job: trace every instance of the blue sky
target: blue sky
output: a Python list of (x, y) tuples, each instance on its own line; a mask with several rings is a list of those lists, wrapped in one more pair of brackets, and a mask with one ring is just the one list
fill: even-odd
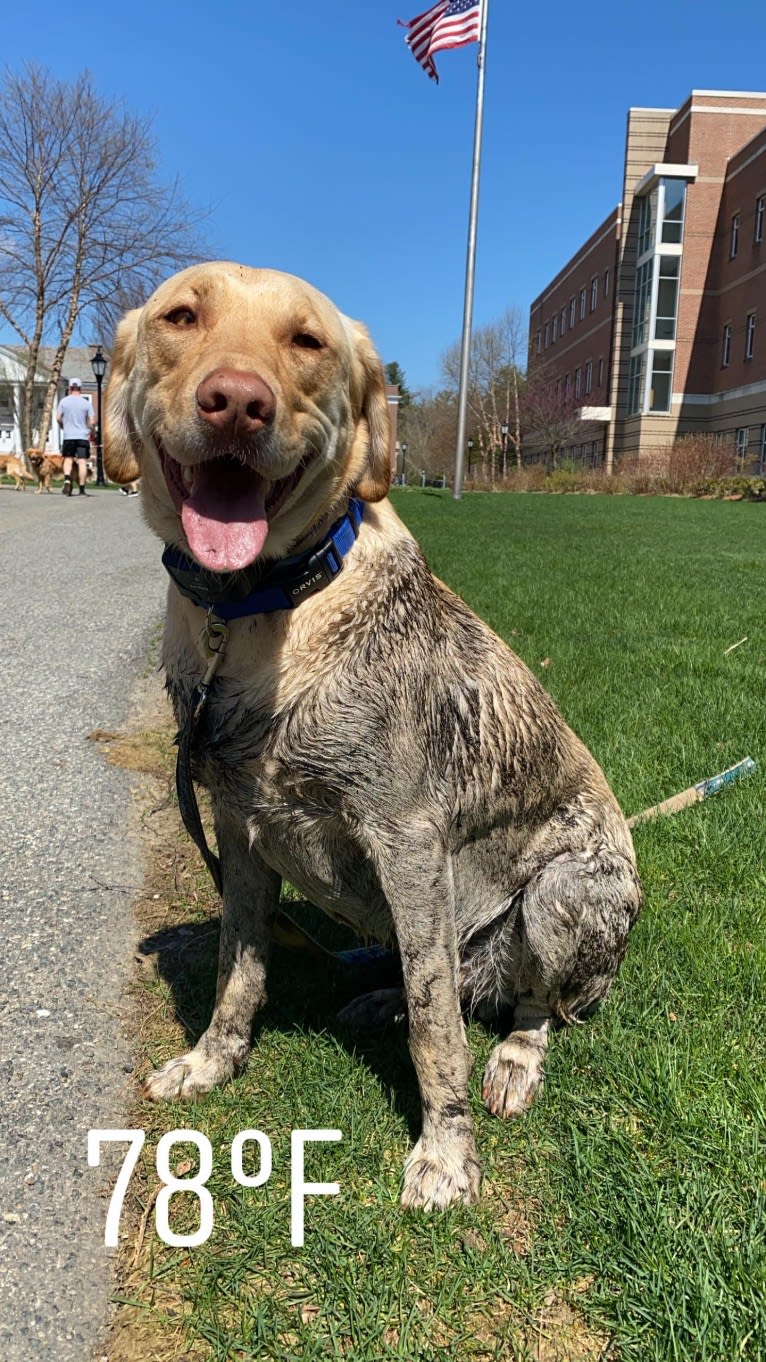
[[(431, 83), (407, 51), (397, 18), (410, 18), (428, 4), (403, 0), (208, 1), (136, 0), (127, 8), (98, 5), (73, 10), (39, 0), (4, 26), (2, 64), (34, 60), (64, 79), (88, 66), (102, 95), (122, 99), (135, 111), (152, 113), (163, 175), (179, 175), (187, 197), (198, 207), (212, 206), (206, 232), (217, 256), (302, 274), (331, 296), (346, 313), (365, 320), (384, 359), (399, 361), (413, 389), (438, 383), (440, 354), (460, 335), (476, 77), (475, 46), (439, 55), (440, 86)], [(490, 0), (484, 146), (477, 259), (475, 325), (491, 321), (512, 304), (527, 312), (530, 301), (620, 198), (626, 110), (632, 105), (678, 106), (693, 87), (752, 91), (765, 88), (766, 8), (746, 1), (647, 0), (639, 7), (594, 0), (586, 6), (556, 1), (524, 6)]]

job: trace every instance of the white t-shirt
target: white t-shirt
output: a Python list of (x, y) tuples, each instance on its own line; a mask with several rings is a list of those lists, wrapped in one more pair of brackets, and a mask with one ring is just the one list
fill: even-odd
[(89, 441), (89, 423), (93, 415), (91, 402), (90, 398), (80, 393), (72, 393), (60, 400), (57, 410), (57, 416), (61, 417), (63, 422), (63, 439), (69, 440)]

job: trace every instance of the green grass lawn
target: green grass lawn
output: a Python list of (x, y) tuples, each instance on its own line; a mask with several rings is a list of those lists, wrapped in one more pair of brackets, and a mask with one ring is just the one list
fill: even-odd
[[(490, 1117), (480, 1105), (480, 1074), (495, 1038), (476, 1023), (468, 1031), (476, 1062), (471, 1092), (485, 1179), (481, 1204), (426, 1217), (399, 1212), (400, 1165), (419, 1122), (417, 1092), (403, 1031), (360, 1040), (342, 1032), (333, 1019), (342, 996), (311, 960), (274, 951), (270, 1004), (260, 1020), (249, 1068), (233, 1085), (195, 1105), (136, 1111), (151, 1156), (158, 1136), (177, 1125), (199, 1129), (213, 1142), (215, 1233), (204, 1247), (171, 1250), (156, 1239), (151, 1219), (136, 1271), (126, 1277), (124, 1319), (152, 1320), (154, 1349), (127, 1355), (164, 1358), (161, 1337), (181, 1339), (167, 1356), (215, 1359), (492, 1359), (568, 1362), (601, 1358), (719, 1362), (766, 1358), (766, 1165), (764, 1161), (766, 1022), (764, 921), (766, 880), (764, 665), (766, 658), (766, 508), (756, 504), (618, 497), (466, 496), (402, 491), (393, 498), (436, 572), (466, 599), (536, 672), (602, 765), (626, 813), (637, 811), (751, 754), (760, 765), (757, 775), (700, 806), (635, 830), (646, 901), (622, 974), (594, 1020), (553, 1037), (544, 1089), (529, 1114), (511, 1125)], [(187, 924), (186, 986), (158, 977), (139, 985), (142, 1013), (156, 1017), (148, 1027), (146, 1063), (160, 1062), (206, 1025), (214, 990), (215, 940), (204, 919), (211, 899), (201, 877), (192, 891), (175, 896), (168, 921)], [(288, 1156), (291, 1128), (340, 1127), (345, 1139), (307, 1157), (307, 1177), (338, 1180), (342, 1196), (307, 1202), (305, 1249), (290, 1246)], [(266, 1132), (274, 1143), (274, 1172), (267, 1188), (243, 1189), (233, 1185), (227, 1151), (235, 1133), (251, 1126)], [(177, 1198), (173, 1225), (196, 1219), (194, 1198)]]

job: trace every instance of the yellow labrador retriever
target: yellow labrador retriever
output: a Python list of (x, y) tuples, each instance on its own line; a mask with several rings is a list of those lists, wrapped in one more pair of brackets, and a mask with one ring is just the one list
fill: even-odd
[(211, 790), (223, 893), (218, 985), (212, 1021), (195, 1048), (148, 1077), (146, 1091), (153, 1100), (198, 1095), (229, 1079), (247, 1060), (253, 1014), (264, 1003), (267, 954), (283, 876), (334, 918), (400, 950), (412, 1052), (422, 1099), (422, 1133), (405, 1166), (402, 1203), (427, 1208), (476, 1199), (481, 1178), (468, 1102), (469, 1061), (461, 1009), (515, 1009), (512, 1030), (491, 1054), (482, 1082), (485, 1104), (500, 1116), (521, 1113), (540, 1085), (550, 1023), (582, 1018), (604, 997), (618, 970), (641, 899), (630, 834), (604, 776), (525, 665), (430, 572), (417, 546), (389, 504), (389, 433), (384, 374), (366, 332), (312, 287), (292, 276), (228, 263), (195, 266), (172, 278), (119, 325), (106, 401), (106, 460), (109, 477), (124, 484), (141, 476), (146, 518), (166, 546), (164, 561), (171, 577), (163, 655), (179, 725), (189, 734), (194, 776)]

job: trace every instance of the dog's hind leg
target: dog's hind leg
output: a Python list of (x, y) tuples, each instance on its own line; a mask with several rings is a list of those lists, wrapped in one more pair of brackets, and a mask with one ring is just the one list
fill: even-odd
[(488, 1110), (505, 1118), (522, 1112), (531, 1102), (542, 1081), (551, 1021), (573, 1022), (591, 1013), (609, 990), (624, 955), (630, 930), (640, 910), (641, 891), (634, 865), (629, 857), (602, 845), (596, 850), (558, 855), (526, 885), (521, 900), (517, 930), (520, 950), (512, 955), (517, 978), (504, 981), (506, 997), (515, 983), (518, 1000), (511, 1034), (493, 1050), (484, 1074), (483, 1097)]
[(196, 1097), (231, 1078), (243, 1065), (249, 1052), (253, 1013), (266, 1002), (265, 979), (267, 953), (273, 919), (277, 910), (281, 884), (280, 876), (268, 868), (255, 851), (250, 849), (244, 831), (219, 824), (217, 828), (218, 845), (223, 869), (224, 889), (215, 1008), (210, 1024), (194, 1048), (148, 1076), (142, 1093), (152, 1100)]

